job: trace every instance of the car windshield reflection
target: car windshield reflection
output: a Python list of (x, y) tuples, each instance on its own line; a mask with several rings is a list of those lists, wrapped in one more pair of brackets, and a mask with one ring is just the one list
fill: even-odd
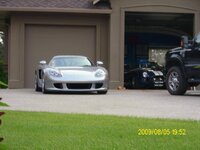
[(149, 68), (153, 70), (162, 70), (163, 67), (159, 65), (155, 62), (148, 62), (144, 64), (139, 64), (139, 68)]
[(54, 58), (50, 63), (49, 65), (53, 67), (89, 67), (94, 65), (86, 58), (84, 57), (57, 57), (59, 58)]

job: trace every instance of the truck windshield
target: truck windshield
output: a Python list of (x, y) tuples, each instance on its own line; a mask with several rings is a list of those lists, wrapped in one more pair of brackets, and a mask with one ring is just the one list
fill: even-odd
[(198, 33), (198, 34), (195, 38), (195, 42), (198, 44), (200, 44), (200, 33)]

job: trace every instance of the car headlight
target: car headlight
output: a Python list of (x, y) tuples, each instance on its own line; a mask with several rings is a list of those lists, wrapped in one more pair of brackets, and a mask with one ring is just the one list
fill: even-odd
[(59, 71), (55, 70), (49, 70), (49, 74), (54, 77), (62, 77), (62, 75)]
[(143, 77), (146, 78), (148, 77), (148, 73), (147, 72), (143, 72)]
[(104, 77), (106, 74), (103, 70), (99, 69), (98, 69), (95, 74), (95, 77)]

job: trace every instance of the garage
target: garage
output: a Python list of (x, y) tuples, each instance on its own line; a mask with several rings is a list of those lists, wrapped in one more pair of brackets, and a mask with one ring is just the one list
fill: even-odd
[(146, 68), (146, 67), (150, 68), (149, 64), (153, 63), (155, 69), (155, 65), (163, 68), (158, 71), (163, 71), (165, 63), (165, 55), (167, 51), (173, 48), (180, 46), (181, 36), (186, 35), (192, 38), (194, 31), (194, 14), (178, 13), (167, 13), (145, 12), (125, 12), (125, 44), (124, 42), (125, 48), (124, 58), (125, 74), (125, 81), (126, 79), (126, 71), (129, 70), (141, 68)]
[(34, 86), (34, 71), (36, 67), (37, 67), (40, 60), (46, 60), (48, 63), (52, 57), (56, 55), (84, 55), (91, 59), (93, 62), (96, 61), (96, 30), (95, 26), (65, 26), (57, 25), (59, 26), (53, 25), (26, 25), (25, 30), (25, 88), (33, 88)]
[(168, 1), (148, 0), (150, 1), (110, 0), (50, 0), (46, 1), (42, 0), (31, 0), (27, 1), (11, 0), (0, 2), (0, 17), (6, 25), (7, 30), (6, 39), (8, 39), (6, 43), (7, 53), (4, 59), (6, 60), (8, 76), (8, 88), (18, 88), (33, 87), (33, 72), (39, 60), (44, 59), (48, 61), (54, 55), (66, 53), (67, 54), (72, 54), (86, 55), (94, 61), (100, 60), (104, 62), (104, 66), (109, 72), (109, 88), (114, 89), (124, 86), (124, 66), (128, 65), (131, 68), (137, 68), (141, 63), (142, 65), (148, 61), (156, 61), (163, 65), (164, 61), (164, 54), (170, 49), (180, 45), (180, 38), (183, 34), (192, 37), (200, 31), (200, 0), (185, 1), (181, 0)]
[(35, 70), (41, 60), (46, 60), (47, 64), (53, 56), (58, 55), (82, 55), (86, 56), (92, 60), (95, 64), (98, 60), (104, 62), (103, 66), (108, 69), (108, 40), (109, 36), (108, 31), (108, 18), (107, 14), (76, 14), (54, 13), (14, 13), (10, 21), (11, 21), (10, 32), (11, 30), (9, 53), (9, 63), (10, 61), (9, 70), (9, 87), (16, 88), (34, 88)]

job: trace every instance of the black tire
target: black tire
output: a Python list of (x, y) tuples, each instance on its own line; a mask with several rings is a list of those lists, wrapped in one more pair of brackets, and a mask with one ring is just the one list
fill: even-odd
[(107, 94), (107, 90), (103, 91), (97, 91), (98, 94)]
[(44, 86), (43, 84), (42, 89), (43, 94), (47, 94), (48, 92), (45, 87), (45, 81), (43, 79), (44, 84), (43, 82)]
[(39, 87), (37, 82), (36, 81), (35, 90), (37, 92), (41, 92), (42, 89)]
[(133, 76), (131, 79), (130, 84), (131, 82), (131, 87), (132, 89), (139, 88), (137, 86), (137, 82), (135, 77)]
[(167, 75), (166, 76), (166, 87), (168, 91), (171, 95), (184, 95), (188, 87), (188, 84), (184, 76), (184, 75), (180, 69), (181, 68), (175, 67), (171, 67), (168, 71)]
[(35, 91), (38, 92), (42, 91), (42, 88), (38, 86), (38, 82), (37, 77), (36, 75), (35, 82)]

